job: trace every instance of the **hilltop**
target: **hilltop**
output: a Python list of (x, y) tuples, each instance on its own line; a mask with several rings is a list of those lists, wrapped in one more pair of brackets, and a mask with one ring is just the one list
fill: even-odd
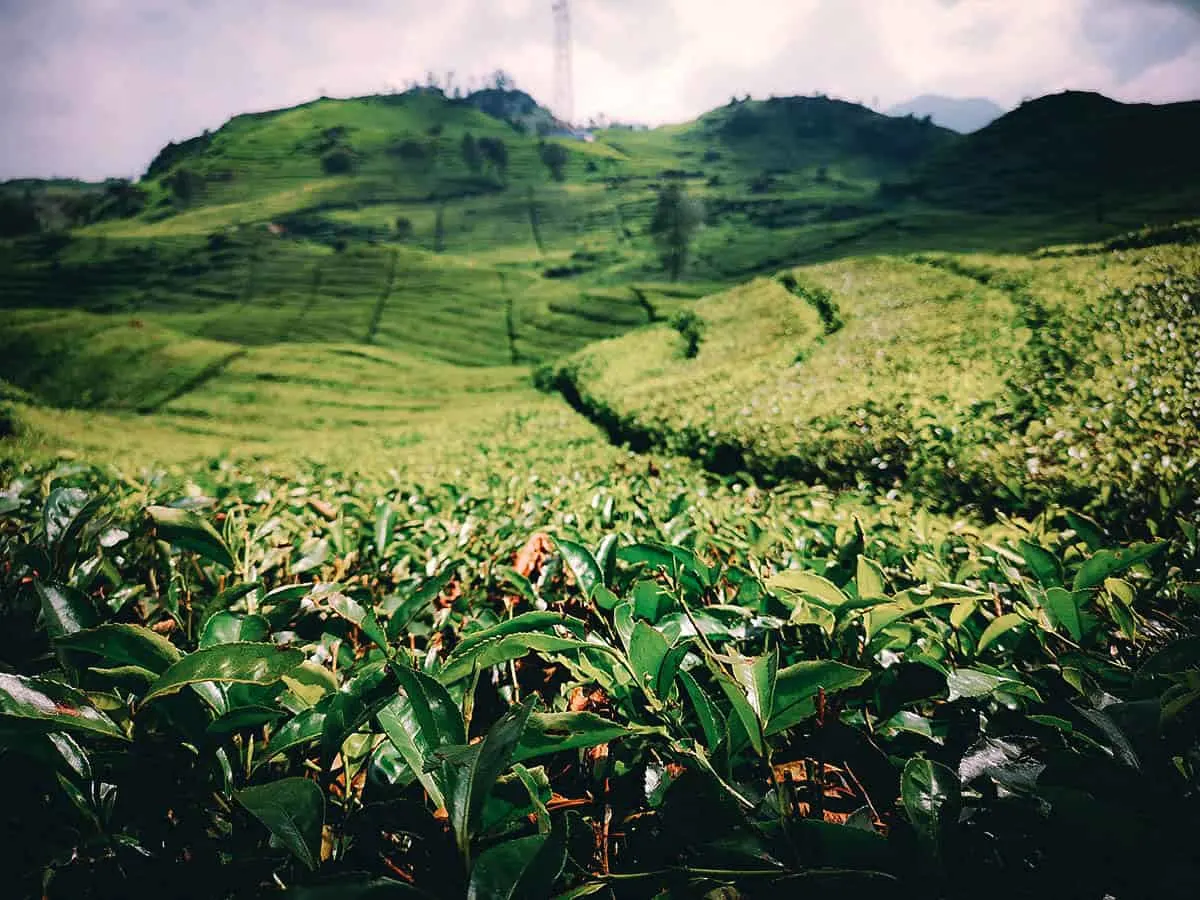
[(1065, 92), (1030, 101), (926, 162), (919, 177), (919, 189), (926, 199), (964, 209), (1004, 211), (1093, 206), (1100, 218), (1123, 205), (1155, 197), (1174, 200), (1176, 213), (1185, 215), (1195, 210), (1200, 180), (1193, 149), (1200, 138), (1200, 101), (1164, 105), (1124, 104), (1095, 93)]

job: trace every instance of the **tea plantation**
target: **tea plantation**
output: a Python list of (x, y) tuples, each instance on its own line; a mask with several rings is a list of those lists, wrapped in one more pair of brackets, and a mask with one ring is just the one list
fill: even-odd
[[(140, 184), (144, 206), (0, 240), (0, 631), (0, 757), (9, 776), (0, 821), (7, 896), (59, 898), (324, 898), (1191, 897), (1200, 870), (1194, 847), (1200, 807), (1200, 229), (1187, 214), (1194, 183), (1129, 181), (1098, 222), (1090, 180), (1049, 207), (1015, 181), (1002, 211), (969, 209), (971, 160), (999, 133), (1029, 161), (1019, 116), (969, 138), (816, 97), (729, 105), (685, 126), (539, 140), (468, 102), (419, 91), (239, 117), (216, 133), (165, 149)], [(680, 281), (664, 275), (652, 226), (662, 184), (679, 184), (706, 208)], [(61, 215), (78, 188), (55, 183), (34, 199)], [(551, 170), (548, 143), (567, 148), (562, 181)], [(1045, 98), (1067, 117), (1078, 97)], [(1172, 129), (1190, 112), (1167, 107)]]

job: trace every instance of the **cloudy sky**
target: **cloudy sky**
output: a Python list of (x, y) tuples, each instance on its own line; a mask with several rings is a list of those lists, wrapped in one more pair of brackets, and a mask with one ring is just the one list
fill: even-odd
[[(0, 0), (0, 177), (63, 175), (89, 177), (138, 175), (161, 145), (216, 127), (236, 113), (287, 106), (321, 95), (351, 96), (398, 88), (432, 70), (468, 85), (498, 67), (513, 73), (518, 85), (548, 104), (554, 96), (551, 0)], [(600, 113), (625, 121), (682, 121), (738, 95), (823, 93), (885, 107), (923, 93), (989, 97), (1004, 105), (1067, 88), (1100, 90), (1119, 99), (1158, 102), (1200, 98), (1200, 0), (573, 0), (577, 109), (580, 119)]]

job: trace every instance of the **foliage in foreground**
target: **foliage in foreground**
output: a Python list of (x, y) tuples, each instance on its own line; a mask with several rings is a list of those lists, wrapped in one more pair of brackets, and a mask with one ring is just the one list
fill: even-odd
[(833, 526), (808, 516), (785, 496), (748, 498), (763, 514), (741, 533), (704, 516), (704, 504), (647, 490), (619, 508), (607, 499), (549, 535), (529, 533), (503, 500), (457, 491), (387, 495), (365, 505), (358, 485), (327, 483), (321, 493), (215, 472), (204, 490), (109, 480), (85, 469), (29, 471), (0, 494), (0, 608), (6, 633), (36, 636), (5, 645), (0, 661), (0, 748), (11, 772), (2, 835), (19, 895), (58, 897), (247, 896), (283, 889), (298, 897), (773, 896), (785, 891), (991, 896), (1183, 896), (1197, 874), (1190, 839), (1200, 821), (1200, 646), (1195, 635), (1199, 554), (1195, 521), (1177, 521), (1169, 540), (1121, 545), (1089, 518), (1062, 512), (977, 530), (920, 515)]

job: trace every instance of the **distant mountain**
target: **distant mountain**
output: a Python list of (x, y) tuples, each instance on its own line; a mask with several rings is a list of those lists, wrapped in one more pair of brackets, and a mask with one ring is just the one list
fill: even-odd
[(888, 109), (885, 114), (894, 117), (912, 116), (916, 118), (929, 117), (933, 123), (963, 134), (968, 134), (982, 129), (1004, 114), (1006, 110), (987, 98), (954, 98), (938, 95), (926, 94)]
[(1069, 91), (1026, 102), (987, 127), (944, 148), (918, 169), (918, 192), (928, 199), (960, 208), (991, 211), (1054, 209), (1095, 204), (1098, 217), (1106, 206), (1152, 196), (1175, 196), (1182, 208), (1200, 191), (1200, 173), (1196, 166), (1196, 147), (1200, 145), (1200, 101), (1161, 105), (1120, 103), (1097, 93)]
[(945, 129), (924, 121), (889, 118), (858, 104), (824, 97), (775, 97), (764, 101), (735, 101), (707, 113), (685, 128), (682, 135), (730, 148), (744, 165), (756, 165), (767, 171), (793, 171), (813, 167), (831, 167), (859, 177), (893, 178), (957, 140), (957, 136)]

